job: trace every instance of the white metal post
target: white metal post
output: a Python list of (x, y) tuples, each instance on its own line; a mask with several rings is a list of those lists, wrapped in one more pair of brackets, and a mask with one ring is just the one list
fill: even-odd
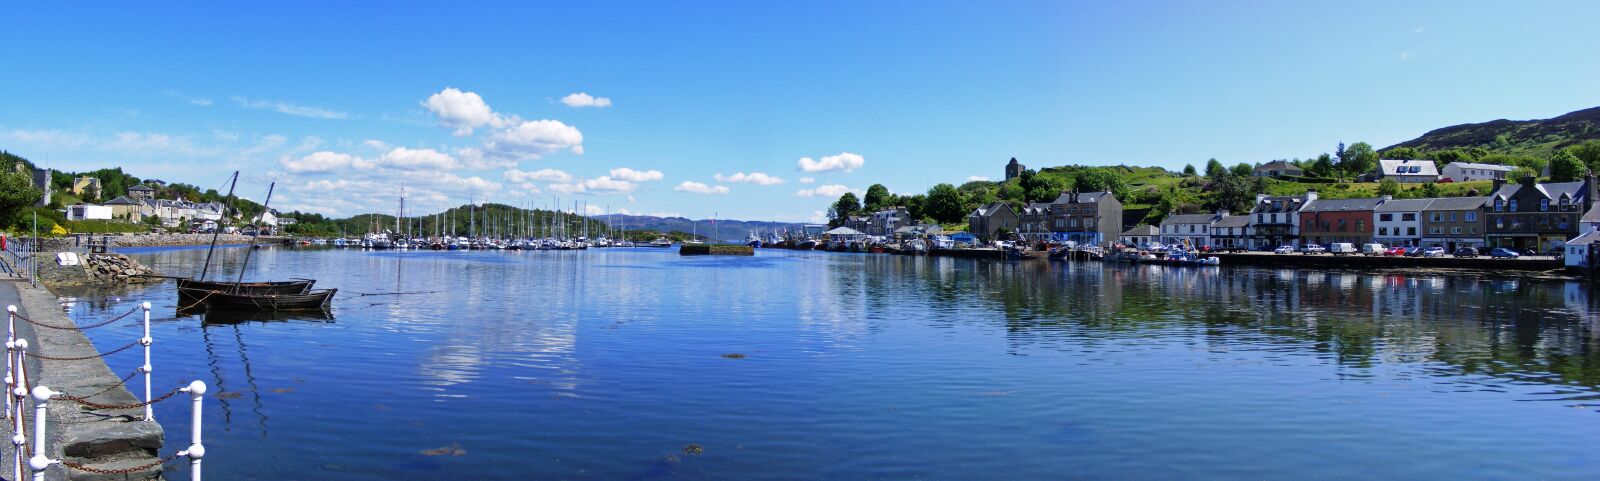
[[(26, 441), (23, 425), (20, 421), (21, 413), (24, 408), (22, 404), (24, 398), (28, 393), (25, 387), (26, 384), (22, 378), (18, 376), (17, 385), (8, 390), (7, 395), (8, 400), (15, 398), (15, 416), (13, 420), (13, 433), (12, 442), (14, 450), (13, 463), (13, 479), (22, 479), (24, 460), (23, 454)], [(20, 353), (24, 352), (27, 344), (25, 340), (18, 339), (14, 343), (16, 351), (21, 358)]]
[(187, 387), (180, 390), (190, 394), (192, 400), (191, 445), (185, 450), (177, 454), (190, 458), (191, 464), (191, 481), (202, 481), (202, 460), (205, 454), (205, 450), (202, 440), (201, 420), (203, 401), (207, 386), (203, 381), (195, 380)]
[(140, 369), (144, 374), (144, 387), (145, 395), (144, 420), (149, 421), (153, 420), (153, 408), (150, 402), (152, 398), (152, 381), (151, 346), (153, 342), (150, 332), (150, 315), (151, 305), (148, 301), (141, 304), (143, 310), (144, 320), (144, 336), (140, 339), (144, 352), (144, 363)]
[(49, 398), (56, 393), (44, 386), (40, 386), (33, 389), (32, 395), (35, 401), (34, 406), (35, 416), (34, 423), (35, 427), (34, 438), (34, 455), (28, 461), (29, 466), (33, 471), (33, 481), (45, 481), (45, 469), (60, 461), (49, 459), (46, 455), (46, 413)]
[(6, 348), (6, 371), (4, 376), (4, 380), (6, 387), (6, 403), (5, 418), (10, 419), (13, 415), (13, 410), (14, 404), (11, 392), (15, 384), (13, 359), (15, 355), (14, 349), (15, 345), (15, 318), (17, 310), (15, 305), (7, 305), (8, 319), (8, 333), (5, 344)]

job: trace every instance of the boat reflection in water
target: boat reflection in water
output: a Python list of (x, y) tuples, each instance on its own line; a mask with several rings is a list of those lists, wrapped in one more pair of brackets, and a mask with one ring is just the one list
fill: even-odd
[(211, 310), (203, 311), (199, 313), (203, 325), (227, 325), (251, 322), (300, 321), (317, 322), (334, 322), (334, 317), (330, 309), (323, 309), (314, 310), (280, 311), (243, 311)]

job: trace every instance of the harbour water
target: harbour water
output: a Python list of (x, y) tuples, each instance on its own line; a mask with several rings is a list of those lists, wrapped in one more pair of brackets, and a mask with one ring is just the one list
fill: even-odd
[[(262, 321), (176, 316), (172, 284), (72, 293), (71, 315), (82, 324), (110, 318), (147, 299), (155, 305), (156, 392), (197, 378), (214, 385), (206, 404), (207, 475), (216, 479), (955, 479), (1592, 479), (1600, 474), (1600, 384), (1599, 295), (1580, 283), (1408, 274), (1019, 262), (771, 251), (752, 257), (681, 257), (671, 251), (646, 249), (521, 252), (380, 252), (278, 249), (257, 251), (245, 279), (308, 277), (340, 290), (330, 320), (312, 316)], [(175, 276), (197, 271), (204, 249), (127, 250), (127, 254)], [(169, 436), (164, 455), (187, 444), (188, 406), (167, 401), (156, 411)], [(139, 337), (133, 318), (87, 332), (102, 349)], [(130, 352), (107, 359), (115, 373), (132, 373), (140, 357)], [(243, 249), (219, 251), (223, 275), (235, 275)], [(167, 472), (169, 479), (188, 479), (180, 462)]]

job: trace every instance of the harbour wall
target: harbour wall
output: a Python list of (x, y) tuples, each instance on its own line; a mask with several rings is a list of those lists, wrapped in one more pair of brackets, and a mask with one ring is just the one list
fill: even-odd
[(1311, 255), (1299, 254), (1286, 254), (1217, 253), (1204, 255), (1218, 257), (1224, 266), (1255, 266), (1342, 269), (1440, 268), (1453, 269), (1473, 269), (1489, 271), (1502, 270), (1529, 271), (1548, 271), (1565, 269), (1561, 259), (1496, 259), (1484, 257), (1470, 258), (1459, 258), (1449, 257), (1439, 258), (1355, 255), (1339, 256), (1320, 254)]

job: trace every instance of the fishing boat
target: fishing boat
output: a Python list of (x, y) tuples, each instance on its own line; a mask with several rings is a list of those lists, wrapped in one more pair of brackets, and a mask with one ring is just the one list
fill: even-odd
[(188, 293), (214, 291), (231, 292), (248, 295), (302, 294), (308, 292), (316, 280), (306, 279), (299, 279), (287, 281), (259, 282), (220, 282), (202, 281), (186, 278), (178, 278), (177, 282), (179, 293), (180, 306), (189, 307), (199, 301), (199, 297), (190, 297)]
[(762, 241), (760, 237), (753, 231), (747, 236), (745, 243), (748, 246), (754, 248), (760, 248), (762, 245)]
[(292, 294), (270, 294), (262, 295), (229, 293), (221, 290), (189, 289), (179, 288), (180, 296), (188, 296), (196, 299), (207, 311), (219, 310), (269, 311), (292, 310), (314, 310), (327, 308), (337, 289), (318, 290)]

